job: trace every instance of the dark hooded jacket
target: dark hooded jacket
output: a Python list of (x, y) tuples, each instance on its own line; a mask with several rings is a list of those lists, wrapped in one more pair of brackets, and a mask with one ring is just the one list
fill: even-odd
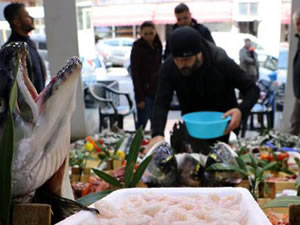
[[(173, 93), (175, 90), (177, 95), (181, 109), (181, 114), (200, 111), (214, 111), (225, 112), (236, 107), (240, 109), (242, 113), (242, 117), (248, 114), (251, 109), (256, 102), (259, 96), (259, 89), (256, 85), (236, 63), (232, 59), (227, 56), (226, 52), (222, 49), (209, 42), (202, 40), (206, 49), (202, 50), (204, 57), (204, 64), (186, 78), (182, 75), (173, 61), (172, 57), (168, 58), (163, 65), (160, 72), (158, 88), (153, 107), (152, 132), (152, 137), (160, 135), (163, 136), (169, 108)], [(242, 103), (238, 105), (235, 91), (236, 87), (245, 97)]]
[(162, 45), (157, 35), (154, 42), (154, 49), (142, 38), (140, 38), (134, 42), (130, 57), (131, 63), (131, 74), (133, 82), (136, 102), (138, 103), (142, 101), (145, 101), (145, 97), (149, 97), (154, 98), (156, 91), (157, 87), (159, 70), (161, 65), (162, 59)]
[[(198, 31), (200, 31), (199, 32), (203, 38), (213, 43), (215, 43), (211, 34), (211, 33), (207, 27), (199, 23), (194, 19), (192, 19), (192, 22), (191, 27), (192, 27)], [(165, 59), (171, 54), (170, 43), (169, 41), (170, 37), (168, 37), (164, 54), (164, 59)], [(179, 27), (177, 23), (173, 25), (172, 30), (173, 31)]]
[(297, 51), (296, 52), (293, 63), (293, 80), (294, 94), (297, 99), (300, 99), (300, 35), (298, 34), (296, 34), (296, 36), (298, 39)]

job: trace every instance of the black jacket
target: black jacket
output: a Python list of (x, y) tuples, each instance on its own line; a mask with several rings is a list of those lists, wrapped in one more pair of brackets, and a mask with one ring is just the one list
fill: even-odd
[(297, 51), (296, 52), (293, 63), (293, 80), (294, 94), (297, 99), (300, 99), (300, 36), (298, 33), (296, 36), (298, 39)]
[(142, 38), (139, 39), (134, 42), (130, 57), (131, 63), (131, 72), (134, 88), (135, 94), (135, 98), (137, 103), (144, 101), (146, 96), (149, 97), (154, 98), (157, 87), (158, 79), (158, 75), (161, 64), (162, 58), (162, 44), (157, 36), (154, 42), (154, 48), (151, 48), (149, 44)]
[(11, 42), (18, 42), (18, 41), (22, 42), (26, 42), (28, 46), (29, 53), (26, 59), (28, 75), (30, 80), (31, 80), (37, 91), (39, 93), (43, 90), (45, 86), (46, 76), (46, 71), (44, 63), (37, 50), (35, 43), (28, 37), (24, 37), (20, 35), (13, 31), (12, 31), (11, 35), (5, 45)]
[[(163, 135), (169, 107), (174, 92), (175, 90), (180, 104), (182, 114), (199, 111), (216, 111), (225, 112), (235, 107), (240, 108), (243, 117), (248, 113), (256, 102), (259, 96), (259, 89), (256, 85), (234, 61), (226, 55), (225, 51), (211, 43), (205, 41), (207, 50), (203, 51), (204, 57), (204, 64), (196, 71), (188, 77), (183, 77), (180, 73), (173, 61), (172, 57), (169, 57), (162, 66), (159, 77), (159, 84), (153, 107), (152, 132), (152, 136)], [(238, 105), (234, 88), (238, 88), (245, 97), (242, 103)]]
[[(207, 27), (199, 23), (194, 19), (192, 19), (192, 22), (191, 27), (192, 27), (197, 30), (198, 30), (202, 37), (207, 40), (213, 43), (215, 43), (211, 34), (211, 33)], [(167, 41), (166, 46), (163, 58), (166, 59), (171, 53), (170, 45), (169, 42), (171, 33), (167, 39)], [(179, 27), (177, 23), (173, 25), (172, 30), (173, 31)]]

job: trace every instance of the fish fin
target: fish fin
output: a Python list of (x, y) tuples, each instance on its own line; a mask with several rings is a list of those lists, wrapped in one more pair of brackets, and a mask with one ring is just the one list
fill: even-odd
[(76, 213), (82, 210), (86, 210), (97, 214), (100, 212), (97, 209), (93, 208), (89, 208), (73, 200), (61, 197), (58, 195), (54, 193), (49, 192), (47, 186), (43, 186), (38, 189), (37, 190), (33, 199), (33, 202), (36, 203), (48, 204), (51, 205), (52, 216), (51, 221), (52, 224), (55, 224)]

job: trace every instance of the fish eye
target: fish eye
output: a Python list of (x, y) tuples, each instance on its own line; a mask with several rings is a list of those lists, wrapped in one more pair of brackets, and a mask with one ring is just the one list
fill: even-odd
[(6, 110), (6, 106), (5, 99), (4, 98), (0, 98), (0, 113), (4, 112)]

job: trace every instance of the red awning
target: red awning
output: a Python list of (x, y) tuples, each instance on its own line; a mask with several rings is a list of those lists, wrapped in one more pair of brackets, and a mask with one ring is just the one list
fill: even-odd
[[(232, 22), (232, 7), (233, 5), (232, 0), (222, 1), (207, 1), (189, 2), (188, 5), (193, 18), (202, 23), (217, 22)], [(175, 6), (179, 3), (167, 3), (165, 4), (157, 4), (155, 9), (154, 16), (154, 23), (163, 24), (171, 24), (176, 22), (174, 11)]]
[[(124, 25), (138, 25), (147, 20), (150, 20), (157, 24), (172, 24), (176, 22), (174, 13), (174, 9), (178, 2), (173, 3), (163, 3), (141, 4), (133, 4), (135, 5), (127, 4), (121, 5), (99, 6), (93, 8), (92, 19), (95, 26), (109, 26), (113, 25), (117, 26)], [(228, 22), (232, 21), (232, 0), (224, 0), (216, 1), (204, 0), (206, 1), (190, 2), (188, 4), (193, 17), (199, 22)]]
[(281, 23), (284, 24), (290, 24), (291, 16), (291, 2), (282, 2), (281, 9)]
[(153, 19), (153, 12), (154, 4), (134, 4), (136, 5), (128, 4), (118, 5), (105, 6), (93, 7), (92, 15), (92, 19), (94, 26), (109, 26), (116, 25), (114, 26), (129, 25), (138, 25), (145, 21), (149, 20), (152, 21)]

